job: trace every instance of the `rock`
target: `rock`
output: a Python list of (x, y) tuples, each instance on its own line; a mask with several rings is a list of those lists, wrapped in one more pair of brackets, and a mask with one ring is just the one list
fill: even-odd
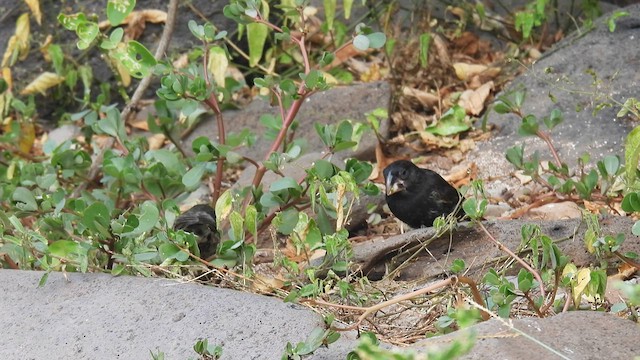
[[(626, 118), (617, 118), (616, 114), (621, 108), (605, 98), (610, 97), (620, 102), (632, 97), (636, 97), (640, 79), (635, 67), (628, 65), (637, 61), (637, 51), (632, 47), (618, 45), (640, 37), (640, 5), (634, 5), (623, 9), (631, 14), (627, 17), (618, 18), (615, 32), (608, 31), (606, 22), (608, 14), (594, 21), (595, 28), (589, 32), (569, 36), (557, 44), (526, 72), (517, 78), (499, 96), (520, 88), (526, 89), (526, 96), (523, 107), (523, 114), (532, 114), (541, 120), (555, 108), (561, 109), (565, 121), (551, 131), (552, 140), (562, 160), (570, 166), (575, 165), (579, 156), (585, 152), (590, 153), (593, 164), (607, 155), (623, 154), (624, 140), (629, 132), (637, 124)], [(480, 178), (506, 176), (515, 169), (505, 158), (506, 149), (516, 144), (525, 144), (525, 157), (538, 150), (543, 161), (553, 159), (545, 143), (535, 137), (521, 137), (517, 131), (521, 121), (513, 115), (500, 115), (492, 111), (488, 116), (488, 122), (498, 126), (495, 136), (490, 141), (478, 143), (478, 149), (468, 160), (477, 162)], [(612, 104), (612, 107), (605, 107), (593, 115), (594, 108), (604, 102)], [(601, 83), (596, 87), (592, 86), (594, 79), (589, 73), (596, 74)], [(554, 102), (548, 95), (553, 94)]]
[[(406, 266), (402, 270), (396, 280), (403, 281), (423, 281), (448, 275), (448, 270), (455, 259), (462, 259), (469, 267), (467, 276), (480, 278), (486, 274), (487, 266), (491, 266), (491, 260), (507, 255), (498, 249), (477, 226), (467, 226), (471, 223), (461, 223), (452, 234), (447, 233), (427, 245), (429, 254), (421, 253)], [(521, 230), (525, 224), (539, 225), (542, 233), (558, 241), (557, 245), (562, 253), (568, 257), (578, 267), (589, 266), (601, 262), (592, 254), (588, 253), (584, 245), (584, 237), (587, 227), (580, 219), (552, 220), (496, 220), (483, 222), (490, 234), (508, 248), (516, 252), (522, 241)], [(399, 260), (392, 258), (401, 251), (426, 242), (435, 234), (434, 228), (423, 228), (386, 238), (376, 238), (353, 245), (354, 260), (354, 270), (360, 270), (369, 275), (369, 280), (379, 280), (386, 270), (391, 270), (398, 266), (403, 257)], [(637, 237), (630, 232), (634, 221), (626, 217), (606, 217), (599, 220), (602, 236), (624, 234), (626, 239), (621, 247), (620, 252), (640, 252), (640, 244)], [(614, 263), (618, 259), (611, 259)]]
[[(314, 127), (315, 122), (323, 124), (336, 123), (349, 118), (357, 122), (367, 123), (364, 114), (379, 108), (388, 109), (390, 96), (389, 85), (385, 82), (359, 84), (350, 86), (336, 87), (321, 93), (314, 94), (304, 102), (297, 117), (299, 124), (294, 138), (304, 139), (306, 146), (302, 153), (323, 152), (326, 148), (320, 139)], [(224, 112), (226, 131), (238, 133), (247, 127), (257, 135), (256, 143), (251, 147), (237, 150), (243, 155), (258, 161), (263, 161), (271, 146), (272, 142), (264, 137), (265, 128), (259, 121), (260, 116), (267, 113), (277, 115), (279, 110), (260, 99), (256, 99), (245, 109)], [(354, 157), (366, 160), (372, 160), (376, 157), (374, 153), (377, 140), (373, 132), (367, 132), (362, 138), (356, 150), (339, 152), (336, 156), (340, 158)], [(207, 116), (185, 140), (184, 148), (190, 150), (192, 141), (200, 136), (206, 136), (213, 139), (217, 138), (217, 129), (213, 116)], [(381, 121), (381, 135), (386, 138), (388, 134), (388, 121)]]
[(183, 359), (198, 357), (192, 348), (198, 339), (208, 339), (209, 344), (222, 345), (224, 359), (271, 359), (280, 358), (288, 341), (295, 344), (305, 339), (315, 327), (325, 327), (321, 316), (300, 305), (285, 303), (276, 298), (237, 291), (169, 280), (99, 274), (68, 273), (69, 281), (60, 273), (52, 272), (43, 288), (37, 285), (44, 272), (28, 271), (0, 270), (0, 308), (0, 322), (3, 326), (0, 342), (0, 358), (5, 359), (126, 359), (150, 359), (150, 352), (164, 351), (166, 358)]
[[(640, 353), (640, 327), (634, 322), (619, 318), (611, 314), (591, 311), (571, 311), (547, 318), (505, 319), (493, 319), (447, 335), (434, 337), (414, 344), (410, 347), (419, 350), (433, 350), (451, 345), (452, 340), (468, 338), (470, 332), (474, 332), (476, 341), (471, 351), (459, 359), (554, 359), (559, 358), (558, 354), (570, 359), (629, 359)], [(615, 333), (621, 336), (610, 336)], [(586, 342), (585, 339), (594, 339)]]
[(582, 210), (576, 203), (569, 201), (558, 203), (554, 203), (546, 204), (530, 210), (528, 213), (523, 216), (523, 219), (555, 220), (578, 218), (582, 218)]

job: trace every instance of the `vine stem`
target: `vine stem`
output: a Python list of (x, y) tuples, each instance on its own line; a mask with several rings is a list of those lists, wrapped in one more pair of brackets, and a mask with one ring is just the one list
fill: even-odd
[(539, 283), (540, 291), (543, 298), (546, 298), (546, 294), (544, 288), (544, 284), (539, 274), (527, 263), (521, 258), (508, 248), (495, 238), (486, 228), (480, 221), (476, 221), (477, 224), (483, 231), (487, 236), (500, 250), (505, 252), (524, 267), (528, 271), (532, 273), (534, 277)]

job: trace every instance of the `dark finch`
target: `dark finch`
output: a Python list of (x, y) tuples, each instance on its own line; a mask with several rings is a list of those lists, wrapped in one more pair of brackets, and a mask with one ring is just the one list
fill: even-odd
[(205, 259), (215, 254), (219, 238), (216, 226), (216, 217), (214, 209), (210, 205), (200, 204), (193, 207), (182, 214), (175, 220), (174, 227), (175, 230), (182, 230), (186, 232), (190, 232), (198, 236), (198, 245), (201, 257)]
[(386, 186), (386, 201), (392, 213), (399, 219), (413, 228), (418, 228), (424, 226), (432, 226), (433, 222), (438, 216), (451, 214), (455, 209), (460, 199), (459, 192), (438, 174), (431, 170), (419, 168), (410, 161), (400, 160), (394, 162), (385, 168), (383, 172)]

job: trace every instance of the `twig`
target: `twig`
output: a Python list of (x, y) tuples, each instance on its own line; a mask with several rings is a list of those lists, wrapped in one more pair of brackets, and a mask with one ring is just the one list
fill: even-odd
[[(157, 61), (165, 52), (168, 47), (174, 29), (176, 13), (178, 6), (178, 0), (170, 0), (168, 7), (164, 30), (160, 39), (154, 56)], [(71, 198), (77, 197), (81, 192), (85, 190), (89, 183), (95, 180), (102, 165), (105, 153), (110, 148), (115, 144), (115, 138), (109, 138), (93, 163), (88, 173), (88, 180), (80, 184), (72, 193)], [(122, 121), (126, 120), (133, 109), (140, 100), (151, 82), (151, 75), (148, 75), (141, 80), (133, 94), (130, 101), (121, 112), (120, 117)]]
[[(454, 276), (430, 285), (426, 287), (409, 293), (398, 296), (391, 299), (372, 306), (363, 308), (361, 307), (349, 307), (350, 310), (364, 311), (358, 318), (358, 320), (353, 324), (345, 328), (336, 328), (332, 326), (333, 329), (337, 331), (349, 331), (357, 329), (364, 320), (370, 315), (388, 306), (407, 300), (409, 300), (418, 296), (447, 286), (454, 285), (458, 280), (458, 278)], [(342, 308), (345, 306), (326, 302), (319, 300), (307, 299), (303, 299), (299, 302), (335, 307)]]

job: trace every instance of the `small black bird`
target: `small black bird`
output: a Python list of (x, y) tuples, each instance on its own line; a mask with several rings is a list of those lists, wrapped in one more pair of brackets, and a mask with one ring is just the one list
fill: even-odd
[(174, 225), (174, 230), (182, 230), (186, 232), (190, 232), (198, 236), (198, 245), (201, 257), (205, 259), (215, 254), (217, 245), (219, 241), (219, 235), (217, 231), (215, 210), (211, 206), (204, 204), (200, 204), (194, 206), (176, 218)]
[[(456, 189), (434, 171), (418, 167), (410, 161), (400, 160), (392, 163), (383, 170), (386, 188), (386, 201), (392, 213), (399, 219), (413, 228), (418, 228), (424, 226), (432, 226), (434, 221), (438, 216), (450, 214), (455, 210), (460, 200), (460, 195)], [(461, 214), (458, 208), (457, 217)]]

